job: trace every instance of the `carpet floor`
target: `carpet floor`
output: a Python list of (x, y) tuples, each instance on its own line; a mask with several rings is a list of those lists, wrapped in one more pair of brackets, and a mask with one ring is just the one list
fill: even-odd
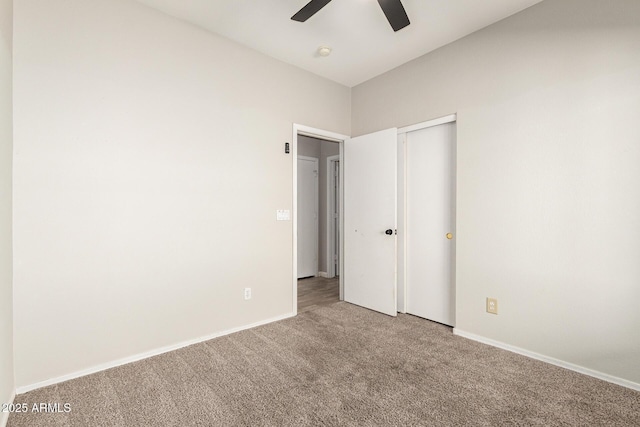
[(20, 395), (14, 403), (31, 405), (45, 402), (70, 403), (69, 413), (15, 412), (9, 418), (9, 427), (67, 426), (393, 426), (533, 425), (556, 426), (640, 426), (640, 393), (567, 370), (453, 335), (450, 328), (408, 315), (393, 318), (342, 302), (301, 313), (296, 317), (219, 338), (154, 357)]

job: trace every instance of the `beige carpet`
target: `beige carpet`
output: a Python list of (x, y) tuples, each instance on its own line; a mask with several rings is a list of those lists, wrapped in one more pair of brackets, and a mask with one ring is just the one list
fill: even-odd
[(331, 425), (349, 426), (420, 425), (513, 425), (640, 426), (640, 393), (521, 356), (454, 336), (449, 328), (407, 315), (401, 315), (395, 319), (344, 303), (337, 303), (303, 313), (294, 318), (206, 342), (142, 361), (18, 396), (15, 403), (59, 402), (71, 404), (71, 412), (59, 414), (26, 413), (10, 415), (9, 426), (268, 426)]

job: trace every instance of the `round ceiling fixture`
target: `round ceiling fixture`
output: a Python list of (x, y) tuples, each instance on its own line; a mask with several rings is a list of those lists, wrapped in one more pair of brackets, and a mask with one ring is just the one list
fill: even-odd
[(325, 57), (329, 56), (332, 50), (330, 47), (322, 46), (320, 47), (319, 47), (317, 51), (319, 56)]

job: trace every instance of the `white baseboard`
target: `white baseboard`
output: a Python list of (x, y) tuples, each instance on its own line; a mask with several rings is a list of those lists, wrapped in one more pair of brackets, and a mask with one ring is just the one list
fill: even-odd
[(522, 355), (570, 370), (599, 379), (628, 388), (635, 390), (640, 391), (640, 384), (604, 373), (583, 367), (575, 364), (551, 357), (547, 356), (494, 340), (482, 336), (467, 332), (454, 328), (453, 333), (459, 336), (499, 348)]
[(145, 359), (205, 341), (274, 322), (296, 316), (292, 313), (287, 314), (268, 319), (239, 327), (219, 332), (209, 335), (163, 347), (146, 352), (98, 365), (93, 367), (28, 385), (17, 387), (16, 394), (22, 394), (37, 389), (92, 374), (112, 368)]
[[(0, 427), (6, 427), (10, 413), (11, 412), (0, 412)], [(12, 391), (10, 398), (8, 402), (2, 402), (0, 403), (5, 403), (12, 404), (14, 401), (16, 395), (16, 391)]]
[(327, 272), (319, 271), (318, 274), (319, 277), (328, 278), (329, 278), (329, 276)]

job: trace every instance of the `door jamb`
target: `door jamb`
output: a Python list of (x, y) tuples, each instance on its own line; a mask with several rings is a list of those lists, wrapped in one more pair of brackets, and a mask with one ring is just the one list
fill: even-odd
[[(343, 156), (343, 143), (351, 137), (345, 135), (294, 123), (292, 131), (292, 145), (291, 150), (293, 167), (292, 180), (293, 178), (292, 211), (292, 240), (293, 254), (292, 295), (292, 314), (297, 316), (297, 217), (297, 171), (298, 135), (304, 135), (339, 143), (339, 155), (342, 162)], [(340, 276), (339, 281), (341, 300), (344, 293), (343, 272), (344, 265), (343, 260), (343, 250), (340, 250)], [(341, 199), (340, 208), (340, 248), (343, 248), (343, 202)], [(343, 197), (343, 180), (341, 180), (341, 197)]]
[(420, 130), (426, 128), (457, 121), (457, 114), (454, 113), (449, 115), (419, 123), (401, 128), (398, 128), (397, 133), (400, 134), (405, 134), (413, 131)]
[[(335, 209), (335, 177), (334, 175), (335, 167), (334, 163), (340, 161), (340, 155), (335, 155), (327, 157), (327, 201), (326, 206), (327, 210), (326, 215), (326, 232), (327, 234), (326, 239), (327, 243), (326, 252), (326, 258), (328, 263), (327, 274), (329, 278), (335, 277), (336, 273), (335, 264), (333, 260), (336, 253), (335, 249), (336, 245), (335, 238), (335, 222), (333, 216)], [(343, 298), (341, 294), (341, 301)]]

